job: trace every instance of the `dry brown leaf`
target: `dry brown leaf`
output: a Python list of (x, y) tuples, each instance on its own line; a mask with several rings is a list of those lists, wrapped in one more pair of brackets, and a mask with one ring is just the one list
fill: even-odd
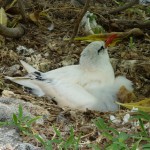
[(39, 20), (40, 15), (39, 12), (32, 12), (34, 13), (30, 13), (29, 16), (30, 20), (34, 22), (35, 23), (37, 23)]

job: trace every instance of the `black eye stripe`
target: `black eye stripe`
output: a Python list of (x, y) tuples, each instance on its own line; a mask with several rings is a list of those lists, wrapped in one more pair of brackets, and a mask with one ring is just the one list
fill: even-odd
[(104, 47), (102, 45), (98, 51), (98, 55), (102, 49), (103, 51), (104, 49)]

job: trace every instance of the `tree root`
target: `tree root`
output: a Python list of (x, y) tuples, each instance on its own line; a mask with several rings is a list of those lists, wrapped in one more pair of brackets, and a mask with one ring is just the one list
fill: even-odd
[(115, 14), (125, 10), (139, 3), (139, 0), (132, 0), (131, 2), (127, 3), (124, 5), (112, 10), (108, 11), (109, 12), (105, 12), (101, 15), (110, 14)]
[(18, 26), (14, 28), (10, 28), (0, 24), (0, 34), (6, 37), (13, 38), (19, 38), (23, 36), (25, 32), (25, 29), (20, 25), (18, 25)]

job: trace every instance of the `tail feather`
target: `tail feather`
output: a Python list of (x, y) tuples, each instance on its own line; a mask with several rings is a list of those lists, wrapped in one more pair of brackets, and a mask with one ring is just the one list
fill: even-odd
[(117, 91), (122, 87), (120, 86), (125, 86), (127, 90), (131, 91), (132, 93), (133, 89), (133, 86), (132, 88), (133, 83), (129, 80), (123, 76), (120, 76), (116, 77), (114, 85)]
[[(42, 76), (42, 73), (37, 70), (27, 63), (21, 60), (20, 61), (21, 63), (26, 70), (27, 70), (28, 74), (27, 76), (23, 77), (13, 77), (5, 76), (5, 78), (14, 82), (21, 85), (26, 87), (30, 89), (30, 92), (38, 96), (42, 96), (45, 95), (45, 94), (38, 84), (35, 82), (39, 82), (37, 81), (38, 80), (44, 80)], [(35, 80), (31, 78), (33, 77), (37, 80)]]
[(39, 86), (34, 83), (34, 80), (29, 79), (31, 78), (25, 77), (12, 77), (6, 76), (5, 78), (14, 82), (20, 85), (30, 88), (32, 91), (31, 92), (36, 95), (38, 96), (42, 96), (45, 95), (45, 94)]
[(23, 66), (27, 71), (29, 73), (36, 72), (37, 70), (27, 63), (22, 60), (20, 60), (20, 61)]

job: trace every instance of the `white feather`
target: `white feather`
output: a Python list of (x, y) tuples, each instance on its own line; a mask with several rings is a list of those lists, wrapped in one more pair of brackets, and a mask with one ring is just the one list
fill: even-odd
[(24, 86), (32, 89), (32, 93), (40, 97), (45, 95), (46, 94), (42, 91), (42, 87), (41, 89), (36, 83), (35, 85), (34, 80), (32, 80), (28, 77), (11, 77), (5, 76), (5, 78), (10, 80), (16, 83)]
[(28, 64), (22, 60), (20, 60), (21, 63), (29, 74), (30, 73), (37, 71), (37, 70), (30, 65)]

